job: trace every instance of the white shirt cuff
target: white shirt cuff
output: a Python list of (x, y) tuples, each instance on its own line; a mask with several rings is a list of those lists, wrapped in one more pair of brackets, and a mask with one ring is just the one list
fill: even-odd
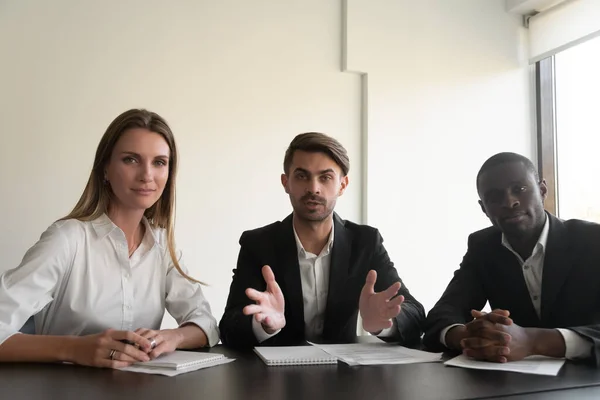
[(260, 324), (252, 315), (252, 329), (256, 338), (259, 343), (261, 343), (277, 334), (282, 330), (280, 329), (271, 334), (267, 333), (262, 326), (261, 322)]
[(384, 329), (379, 333), (374, 336), (381, 337), (390, 337), (395, 336), (398, 332), (397, 322), (395, 318), (392, 320), (393, 324), (392, 327)]
[(443, 346), (448, 347), (446, 344), (446, 335), (450, 329), (451, 329), (457, 326), (465, 326), (462, 324), (453, 324), (443, 329), (440, 334), (440, 339), (439, 337), (440, 342)]
[(565, 358), (570, 360), (587, 358), (591, 356), (591, 353), (593, 345), (591, 342), (573, 331), (568, 329), (562, 329), (558, 328), (557, 330), (560, 332), (563, 337), (565, 344)]

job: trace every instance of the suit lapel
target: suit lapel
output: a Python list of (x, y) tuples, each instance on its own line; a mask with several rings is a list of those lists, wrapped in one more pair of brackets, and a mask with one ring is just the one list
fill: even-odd
[(336, 326), (336, 318), (335, 320), (336, 311), (341, 309), (335, 305), (344, 300), (344, 289), (349, 273), (352, 238), (351, 232), (346, 229), (343, 222), (335, 212), (333, 216), (334, 222), (334, 241), (330, 264), (329, 282), (323, 334), (325, 337), (329, 337), (328, 332), (334, 331), (338, 331), (340, 327)]
[(541, 308), (542, 320), (547, 320), (551, 313), (552, 307), (572, 267), (572, 263), (569, 257), (569, 239), (566, 228), (560, 220), (549, 214), (547, 215), (550, 220), (550, 225), (545, 252), (542, 279), (542, 291)]
[(277, 277), (286, 301), (285, 307), (285, 311), (287, 323), (290, 327), (299, 327), (304, 334), (304, 317), (302, 287), (298, 257), (298, 252), (293, 230), (292, 215), (289, 215), (280, 225), (281, 229), (278, 236), (278, 245), (276, 246), (279, 274), (282, 278)]

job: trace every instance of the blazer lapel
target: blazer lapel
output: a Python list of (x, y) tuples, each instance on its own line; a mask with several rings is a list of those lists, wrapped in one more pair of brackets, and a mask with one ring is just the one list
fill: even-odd
[(552, 215), (548, 214), (548, 218), (550, 218), (550, 225), (545, 252), (542, 279), (541, 308), (542, 320), (547, 320), (551, 313), (552, 307), (572, 267), (572, 263), (569, 257), (569, 239), (566, 228), (562, 222)]
[(335, 305), (343, 301), (344, 297), (344, 288), (349, 274), (352, 236), (351, 232), (346, 229), (343, 222), (335, 212), (333, 216), (334, 228), (334, 241), (330, 264), (329, 281), (323, 335), (328, 338), (328, 332), (335, 330), (339, 330), (340, 326), (334, 326), (336, 323), (336, 310), (341, 309)]
[(298, 252), (293, 230), (292, 214), (281, 222), (281, 228), (278, 239), (277, 252), (278, 268), (281, 278), (277, 277), (286, 301), (285, 307), (285, 311), (287, 323), (291, 327), (295, 326), (301, 328), (302, 335), (304, 332), (304, 317), (302, 287), (298, 257)]

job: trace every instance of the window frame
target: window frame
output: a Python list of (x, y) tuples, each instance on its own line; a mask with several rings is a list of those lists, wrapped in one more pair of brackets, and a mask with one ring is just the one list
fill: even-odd
[(557, 161), (556, 128), (555, 57), (551, 56), (535, 63), (536, 111), (538, 170), (540, 178), (545, 180), (548, 190), (545, 202), (545, 209), (549, 212), (557, 216), (559, 208)]

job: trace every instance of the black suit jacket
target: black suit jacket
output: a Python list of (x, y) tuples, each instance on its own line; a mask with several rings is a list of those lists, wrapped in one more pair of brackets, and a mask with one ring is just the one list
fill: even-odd
[[(285, 220), (254, 230), (244, 232), (240, 239), (241, 247), (225, 311), (220, 324), (221, 339), (225, 345), (241, 348), (248, 348), (258, 344), (252, 329), (252, 316), (243, 315), (242, 309), (253, 302), (245, 296), (245, 289), (250, 287), (263, 292), (267, 288), (260, 270), (265, 264), (271, 267), (284, 295), (286, 326), (276, 335), (265, 341), (260, 345), (290, 345), (302, 343), (305, 339), (305, 328), (302, 291), (297, 248), (290, 214)], [(378, 274), (375, 290), (382, 291), (400, 279), (383, 245), (383, 239), (375, 228), (342, 220), (334, 213), (334, 242), (332, 251), (328, 294), (322, 338), (322, 342), (339, 343), (350, 342), (355, 339), (356, 333), (359, 297), (369, 269), (375, 269)], [(399, 293), (405, 297), (401, 312), (397, 318), (399, 340), (405, 344), (419, 343), (425, 315), (423, 307), (409, 292), (403, 283)]]
[(446, 327), (455, 323), (464, 324), (472, 320), (470, 309), (480, 310), (488, 300), (492, 308), (508, 309), (515, 323), (524, 327), (557, 328), (571, 329), (593, 343), (592, 359), (598, 366), (600, 357), (600, 225), (580, 220), (560, 220), (549, 214), (550, 224), (543, 267), (541, 297), (541, 319), (537, 316), (528, 291), (521, 267), (515, 255), (501, 244), (502, 233), (497, 228), (491, 227), (469, 235), (467, 252), (442, 297), (428, 314), (424, 342), (427, 348), (434, 351), (445, 350), (439, 340), (441, 331)]

